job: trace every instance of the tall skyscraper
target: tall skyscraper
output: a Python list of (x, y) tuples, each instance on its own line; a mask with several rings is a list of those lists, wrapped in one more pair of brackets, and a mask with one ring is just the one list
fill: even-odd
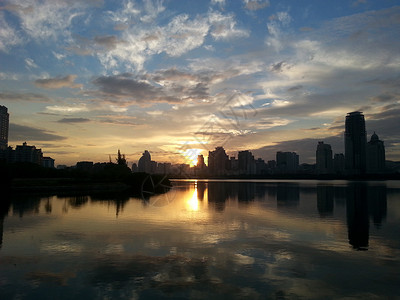
[(138, 171), (141, 172), (151, 173), (152, 169), (151, 156), (149, 152), (150, 151), (145, 150), (141, 158), (139, 159), (138, 164)]
[(213, 151), (209, 151), (208, 162), (209, 171), (211, 175), (225, 175), (227, 172), (227, 168), (229, 163), (229, 159), (223, 147), (215, 147), (217, 148)]
[(317, 146), (316, 155), (316, 169), (318, 174), (331, 174), (333, 171), (333, 165), (332, 152), (331, 145), (327, 144), (324, 144), (324, 142), (320, 141)]
[(362, 174), (366, 172), (366, 132), (364, 115), (360, 112), (356, 111), (347, 114), (345, 124), (345, 164), (346, 172), (350, 174)]
[(9, 122), (9, 116), (8, 112), (7, 107), (0, 105), (0, 150), (2, 149), (6, 149), (8, 146), (8, 140)]
[(385, 151), (384, 142), (380, 140), (379, 139), (378, 135), (374, 132), (374, 133), (371, 137), (370, 141), (367, 144), (367, 172), (370, 173), (381, 173), (385, 171)]

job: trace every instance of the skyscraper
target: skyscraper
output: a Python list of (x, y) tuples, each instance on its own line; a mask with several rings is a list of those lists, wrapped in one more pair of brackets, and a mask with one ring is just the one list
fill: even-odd
[(209, 172), (213, 175), (218, 175), (216, 176), (224, 175), (226, 174), (229, 161), (228, 155), (226, 153), (223, 147), (215, 147), (217, 148), (213, 151), (209, 151), (208, 162)]
[(333, 165), (332, 152), (331, 145), (327, 144), (324, 144), (324, 142), (320, 141), (317, 146), (316, 155), (316, 165), (317, 173), (320, 174), (331, 174), (333, 171)]
[(6, 149), (8, 146), (8, 140), (9, 122), (9, 116), (8, 112), (7, 107), (0, 105), (0, 150), (2, 149)]
[(254, 157), (250, 151), (248, 150), (244, 150), (246, 151), (239, 151), (238, 154), (238, 158), (239, 172), (242, 174), (255, 174), (256, 172), (256, 166)]
[(346, 172), (350, 174), (361, 174), (365, 173), (366, 169), (366, 136), (365, 121), (364, 116), (361, 112), (355, 111), (347, 114), (345, 124), (345, 164)]
[(371, 137), (370, 141), (367, 144), (367, 172), (370, 173), (380, 173), (385, 171), (385, 151), (384, 142), (380, 140), (379, 139), (378, 135), (374, 132), (374, 133)]
[(150, 151), (145, 150), (141, 158), (139, 159), (138, 164), (138, 171), (141, 172), (151, 173), (152, 169), (151, 162), (151, 156), (149, 152)]

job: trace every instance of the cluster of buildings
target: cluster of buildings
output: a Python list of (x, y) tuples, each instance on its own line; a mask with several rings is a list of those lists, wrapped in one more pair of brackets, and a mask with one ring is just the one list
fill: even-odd
[(372, 174), (379, 174), (385, 172), (385, 149), (384, 142), (379, 139), (378, 135), (374, 132), (371, 137), (369, 142), (367, 142), (367, 135), (364, 116), (361, 112), (349, 112), (346, 117), (344, 138), (345, 148), (345, 154), (340, 153), (332, 156), (332, 152), (331, 145), (322, 143), (322, 141), (318, 143), (316, 153), (316, 172), (319, 174), (345, 174), (349, 175)]
[[(160, 174), (210, 176), (251, 175), (276, 174), (294, 174), (298, 173), (321, 174), (343, 174), (347, 175), (376, 174), (385, 172), (385, 150), (384, 143), (375, 132), (368, 143), (364, 115), (360, 112), (356, 111), (346, 114), (344, 141), (345, 147), (345, 153), (333, 154), (331, 145), (326, 144), (322, 141), (318, 142), (316, 152), (316, 165), (305, 164), (299, 165), (299, 155), (294, 152), (276, 152), (276, 160), (265, 161), (260, 158), (254, 158), (253, 154), (248, 150), (238, 152), (238, 157), (229, 157), (223, 147), (218, 147), (213, 151), (208, 152), (208, 167), (205, 163), (203, 155), (198, 155), (197, 165), (191, 168), (189, 164), (173, 164), (166, 162), (159, 163), (151, 159), (150, 151), (145, 150), (138, 162), (132, 165), (132, 172), (145, 172), (151, 174)], [(0, 106), (0, 160), (11, 162), (29, 162), (41, 165), (45, 167), (54, 168), (54, 159), (43, 156), (42, 150), (24, 143), (13, 148), (8, 146), (9, 116), (6, 106)], [(78, 162), (76, 167), (80, 169), (92, 169), (94, 166), (93, 162)]]
[(9, 116), (7, 107), (0, 105), (0, 159), (9, 162), (27, 162), (34, 163), (40, 165), (44, 167), (54, 168), (54, 162), (55, 160), (50, 157), (43, 156), (43, 153), (41, 149), (29, 145), (25, 142), (21, 145), (17, 145), (14, 149), (8, 145), (9, 120)]
[(174, 164), (167, 162), (158, 162), (151, 160), (151, 155), (148, 150), (145, 150), (142, 155), (137, 164), (135, 163), (132, 164), (132, 172), (145, 172), (151, 174), (171, 174), (176, 175), (193, 174), (189, 164)]
[(385, 172), (385, 151), (384, 142), (379, 139), (375, 131), (368, 143), (364, 115), (360, 112), (351, 112), (346, 116), (344, 141), (345, 143), (345, 153), (339, 153), (333, 154), (331, 145), (326, 144), (322, 141), (318, 142), (316, 152), (316, 164), (312, 165), (308, 164), (299, 165), (299, 155), (294, 152), (282, 152), (280, 151), (276, 153), (276, 160), (270, 160), (266, 162), (260, 158), (254, 158), (253, 154), (248, 150), (238, 152), (238, 157), (229, 157), (223, 147), (218, 147), (213, 151), (209, 151), (208, 158), (208, 166), (205, 164), (203, 155), (199, 155), (197, 161), (197, 165), (192, 168), (187, 165), (172, 165), (169, 163), (158, 163), (151, 160), (150, 153), (146, 150), (139, 160), (137, 165), (133, 163), (132, 172), (145, 172), (149, 173), (189, 175), (214, 176), (286, 174), (294, 174), (343, 175), (379, 174)]

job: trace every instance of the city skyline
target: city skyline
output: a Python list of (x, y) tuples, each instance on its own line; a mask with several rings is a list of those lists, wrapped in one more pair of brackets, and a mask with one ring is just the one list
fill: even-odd
[(272, 160), (278, 151), (297, 152), (301, 163), (314, 163), (316, 146), (320, 140), (332, 146), (333, 153), (344, 153), (344, 127), (346, 113), (361, 110), (365, 117), (368, 141), (375, 131), (385, 143), (387, 160), (400, 161), (400, 135), (398, 131), (400, 54), (397, 34), (400, 30), (400, 6), (395, 6), (393, 1), (337, 1), (333, 3), (254, 0), (232, 1), (218, 0), (177, 3), (166, 1), (125, 1), (118, 4), (108, 1), (31, 1), (7, 0), (0, 4), (0, 105), (7, 107), (10, 118), (8, 144), (14, 146), (26, 142), (41, 148), (59, 164), (71, 165), (79, 161), (105, 161), (120, 148), (129, 162), (137, 162), (144, 149), (149, 149), (155, 161), (187, 162), (189, 155), (207, 154), (222, 145), (231, 157), (239, 151), (250, 150), (255, 157)]

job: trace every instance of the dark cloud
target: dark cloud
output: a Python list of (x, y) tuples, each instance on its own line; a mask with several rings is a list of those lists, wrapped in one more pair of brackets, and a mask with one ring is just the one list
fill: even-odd
[(271, 65), (270, 70), (274, 72), (282, 72), (284, 71), (284, 67), (288, 64), (284, 61), (280, 61), (282, 62), (274, 63), (276, 64)]
[(120, 119), (114, 119), (109, 118), (98, 121), (101, 123), (112, 124), (118, 125), (135, 126), (140, 125), (139, 123), (128, 120)]
[(162, 70), (156, 73), (152, 78), (154, 81), (171, 80), (194, 80), (198, 79), (192, 74), (180, 71), (175, 68), (171, 68), (171, 69)]
[(291, 92), (302, 89), (304, 87), (301, 85), (296, 85), (298, 86), (294, 86), (290, 88), (288, 88), (288, 92)]
[(196, 76), (181, 72), (174, 69), (170, 69), (153, 74), (139, 77), (139, 76), (134, 77), (131, 73), (112, 76), (104, 76), (96, 78), (93, 82), (100, 89), (100, 95), (108, 101), (115, 102), (121, 104), (129, 104), (134, 103), (138, 104), (157, 103), (167, 102), (173, 104), (188, 100), (202, 100), (209, 97), (209, 90), (208, 83), (201, 82)]
[(370, 84), (375, 84), (380, 85), (386, 88), (399, 88), (400, 84), (400, 76), (395, 76), (397, 77), (381, 78), (377, 78), (370, 80), (365, 81), (365, 83)]
[(32, 127), (26, 126), (10, 123), (9, 136), (9, 140), (14, 141), (57, 141), (66, 139), (66, 137), (54, 134), (50, 131), (45, 130)]
[(399, 94), (386, 92), (386, 93), (381, 94), (371, 98), (372, 101), (377, 102), (386, 102), (395, 101), (399, 99), (400, 99), (400, 95)]
[(90, 122), (90, 119), (84, 118), (64, 118), (59, 120), (56, 122), (63, 123), (81, 123)]
[(161, 93), (161, 88), (152, 85), (144, 81), (141, 81), (126, 75), (120, 75), (116, 76), (104, 76), (96, 78), (93, 83), (100, 88), (100, 91), (106, 95), (113, 97), (128, 97), (135, 101), (141, 102), (152, 101), (156, 98), (158, 98)]
[(49, 78), (45, 79), (39, 79), (34, 82), (36, 86), (47, 89), (57, 89), (66, 87), (71, 88), (81, 88), (82, 86), (83, 85), (74, 83), (75, 78), (76, 79), (77, 75), (68, 75), (64, 77)]
[(116, 36), (96, 36), (94, 39), (95, 43), (106, 48), (106, 49), (111, 50), (116, 48), (118, 43), (120, 43), (117, 38)]
[(50, 102), (49, 98), (41, 94), (33, 93), (27, 93), (7, 92), (3, 92), (5, 93), (0, 93), (0, 98), (1, 100), (10, 101), (19, 101), (38, 102)]

